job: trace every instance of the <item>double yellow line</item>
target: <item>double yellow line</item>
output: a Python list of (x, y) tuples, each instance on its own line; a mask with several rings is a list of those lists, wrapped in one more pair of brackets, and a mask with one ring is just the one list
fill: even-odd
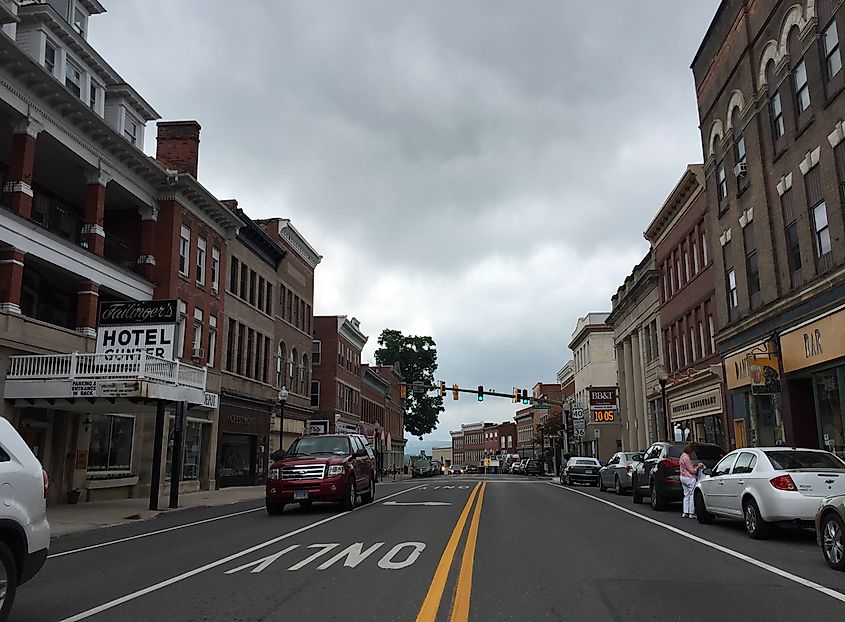
[(477, 497), (478, 501), (474, 510), (465, 545), (452, 608), (449, 618), (450, 622), (467, 622), (469, 617), (474, 559), (481, 511), (486, 483), (477, 483), (471, 493), (455, 526), (437, 567), (425, 599), (415, 622), (435, 622), (436, 618), (456, 552), (474, 501)]

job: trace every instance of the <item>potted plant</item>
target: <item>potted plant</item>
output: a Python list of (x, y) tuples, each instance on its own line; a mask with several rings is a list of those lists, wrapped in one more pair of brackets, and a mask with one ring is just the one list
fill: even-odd
[(79, 500), (81, 494), (81, 490), (77, 488), (67, 491), (67, 500), (68, 504), (77, 504)]

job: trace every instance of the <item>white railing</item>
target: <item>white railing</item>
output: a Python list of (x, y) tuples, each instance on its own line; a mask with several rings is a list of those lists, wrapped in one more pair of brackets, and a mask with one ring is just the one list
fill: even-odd
[(151, 356), (143, 352), (135, 354), (122, 354), (118, 355), (106, 354), (78, 353), (38, 355), (15, 355), (10, 357), (10, 370), (7, 378), (15, 380), (108, 379), (125, 379), (152, 380), (168, 384), (187, 386), (205, 390), (207, 370), (178, 362)]

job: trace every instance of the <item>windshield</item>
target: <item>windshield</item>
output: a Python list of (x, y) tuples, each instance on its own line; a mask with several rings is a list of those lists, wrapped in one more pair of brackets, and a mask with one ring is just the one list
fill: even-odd
[(424, 459), (419, 459), (421, 460), (417, 460), (414, 464), (415, 467), (425, 467), (429, 466), (429, 461), (428, 461)]
[(346, 455), (349, 453), (349, 443), (346, 437), (320, 436), (314, 436), (312, 437), (303, 437), (294, 442), (289, 449), (286, 455), (291, 456), (306, 456), (323, 454)]
[(580, 460), (576, 460), (575, 464), (580, 465), (594, 466), (597, 464), (594, 460), (590, 459), (578, 459)]
[(775, 450), (764, 452), (770, 461), (774, 469), (779, 470), (802, 469), (845, 469), (845, 464), (838, 458), (834, 455), (827, 452), (817, 451), (780, 451)]

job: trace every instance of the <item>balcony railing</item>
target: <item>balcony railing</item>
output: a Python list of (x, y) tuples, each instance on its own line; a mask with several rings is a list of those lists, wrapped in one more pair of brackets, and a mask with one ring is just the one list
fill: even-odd
[(139, 253), (139, 249), (129, 244), (125, 241), (107, 231), (104, 243), (104, 257), (110, 261), (126, 269), (131, 271), (135, 269)]
[(53, 233), (78, 245), (85, 247), (82, 231), (84, 224), (84, 218), (67, 204), (37, 189), (33, 193), (32, 212), (32, 221)]
[(13, 380), (53, 380), (98, 379), (150, 380), (166, 384), (185, 386), (205, 391), (207, 370), (171, 360), (155, 357), (143, 353), (118, 355), (95, 353), (79, 353), (36, 355), (16, 355), (10, 357), (10, 370), (6, 379)]

